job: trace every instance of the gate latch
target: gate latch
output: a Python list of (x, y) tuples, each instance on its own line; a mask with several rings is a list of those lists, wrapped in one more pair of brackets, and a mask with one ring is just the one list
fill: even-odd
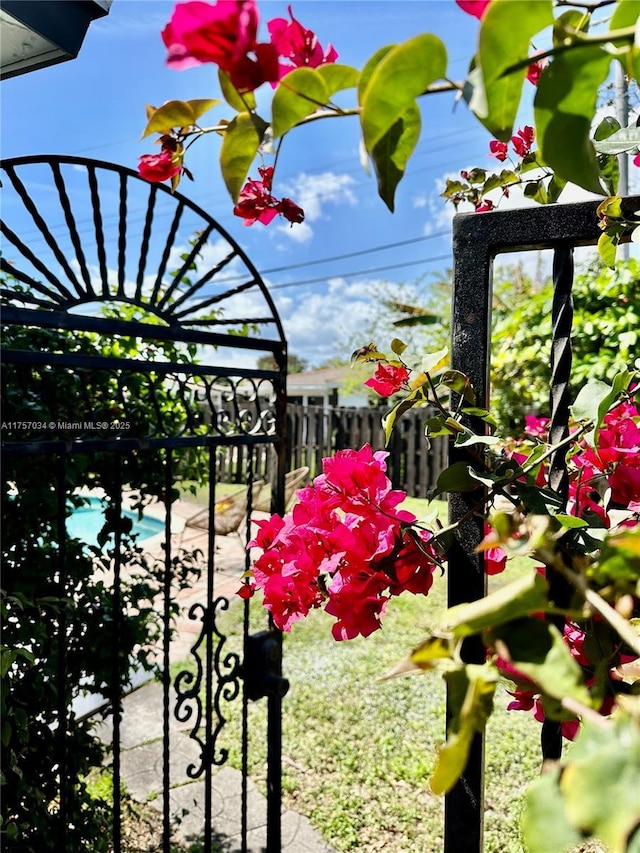
[(251, 635), (247, 638), (243, 671), (246, 695), (250, 700), (255, 701), (268, 695), (282, 697), (289, 691), (289, 681), (281, 675), (282, 655), (282, 637), (278, 632), (267, 630)]

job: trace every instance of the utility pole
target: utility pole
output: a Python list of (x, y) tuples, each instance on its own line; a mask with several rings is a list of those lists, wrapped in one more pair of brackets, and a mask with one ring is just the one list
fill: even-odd
[[(616, 63), (615, 98), (615, 102), (616, 116), (622, 128), (627, 128), (629, 121), (628, 86), (626, 77), (621, 63)], [(618, 187), (618, 194), (623, 197), (629, 194), (629, 159), (628, 154), (624, 152), (618, 155), (620, 173)], [(625, 261), (629, 259), (629, 245), (626, 243), (621, 246), (621, 250), (622, 257)]]

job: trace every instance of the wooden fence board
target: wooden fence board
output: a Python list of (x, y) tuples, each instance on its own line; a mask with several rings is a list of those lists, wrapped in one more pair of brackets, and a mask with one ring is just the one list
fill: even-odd
[[(310, 478), (322, 472), (322, 459), (341, 449), (352, 448), (357, 449), (369, 442), (375, 451), (385, 449), (390, 453), (387, 462), (387, 472), (395, 488), (401, 488), (413, 497), (426, 497), (428, 490), (435, 488), (439, 474), (447, 464), (446, 440), (442, 438), (432, 439), (432, 446), (428, 449), (424, 436), (424, 421), (433, 414), (428, 408), (413, 409), (403, 415), (396, 425), (389, 447), (384, 446), (385, 438), (382, 420), (385, 410), (362, 408), (325, 408), (312, 406), (290, 405), (288, 410), (289, 470), (305, 466), (310, 467)], [(245, 447), (230, 448), (220, 448), (220, 477), (228, 482), (243, 482)], [(262, 448), (257, 455), (255, 476), (269, 481), (275, 470), (275, 457), (269, 448)]]

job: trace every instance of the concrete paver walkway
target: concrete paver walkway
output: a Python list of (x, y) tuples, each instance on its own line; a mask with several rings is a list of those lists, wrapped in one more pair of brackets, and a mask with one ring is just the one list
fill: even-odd
[[(121, 780), (132, 797), (162, 812), (163, 766), (162, 685), (151, 681), (124, 697), (121, 727)], [(189, 765), (200, 766), (200, 746), (170, 713), (169, 761), (170, 773), (170, 814), (180, 818), (175, 823), (174, 839), (186, 845), (202, 840), (205, 815), (205, 785), (203, 775), (194, 781), (187, 773)], [(213, 838), (217, 847), (206, 853), (241, 853), (242, 774), (231, 766), (223, 766), (213, 774), (211, 797)], [(233, 598), (245, 567), (243, 546), (237, 536), (216, 537), (215, 595)], [(186, 614), (192, 603), (206, 603), (205, 578), (177, 595), (182, 614), (177, 619), (175, 636), (172, 640), (170, 656), (172, 662), (187, 659), (201, 628), (199, 620), (189, 620)], [(305, 817), (283, 808), (282, 817), (282, 853), (335, 853)], [(266, 840), (266, 800), (250, 778), (247, 783), (247, 853), (264, 853)], [(186, 527), (180, 536), (181, 547), (206, 547), (207, 532)], [(98, 734), (106, 744), (112, 740), (112, 722), (109, 718), (95, 728)], [(186, 516), (193, 508), (187, 505), (173, 509)]]

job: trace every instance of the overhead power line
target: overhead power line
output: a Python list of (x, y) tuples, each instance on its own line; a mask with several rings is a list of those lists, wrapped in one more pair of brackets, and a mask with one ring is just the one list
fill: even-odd
[[(299, 262), (283, 266), (259, 270), (262, 276), (273, 273), (282, 272), (314, 265), (329, 263), (336, 261), (369, 254), (380, 251), (392, 249), (450, 235), (450, 230), (444, 230), (430, 234), (401, 241), (370, 247), (352, 252)], [(242, 279), (244, 276), (231, 276), (216, 280), (218, 284), (230, 282)]]
[(321, 282), (325, 282), (331, 278), (344, 278), (386, 271), (444, 260), (451, 260), (451, 253), (448, 254), (388, 265), (345, 273), (327, 275), (300, 281), (271, 285), (269, 285), (269, 291), (294, 287)]

